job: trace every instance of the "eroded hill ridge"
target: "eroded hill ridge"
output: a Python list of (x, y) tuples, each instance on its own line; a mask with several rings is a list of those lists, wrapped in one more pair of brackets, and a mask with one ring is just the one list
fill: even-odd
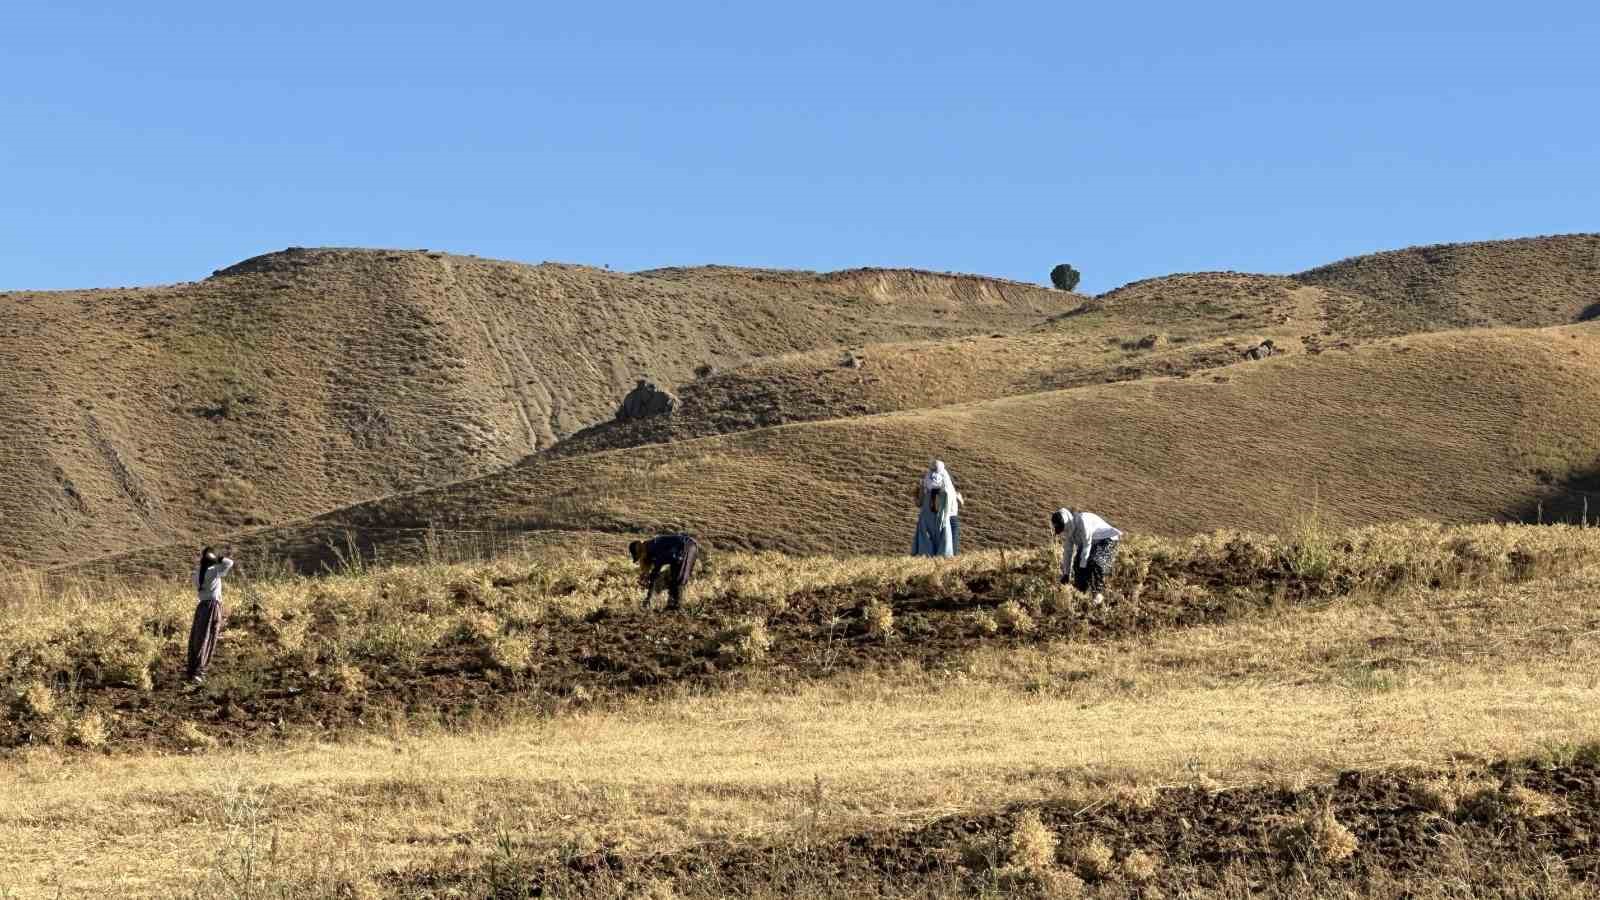
[(649, 278), (557, 263), (534, 266), (419, 251), (292, 249), (248, 259), (199, 282), (144, 289), (0, 294), (0, 420), (14, 437), (0, 445), (0, 551), (24, 563), (48, 563), (302, 518), (356, 501), (493, 472), (609, 416), (639, 376), (687, 382), (697, 369), (798, 350), (881, 340), (932, 339), (1021, 327), (1078, 301), (1070, 295), (1017, 285), (975, 290), (981, 280), (916, 273), (874, 275), (859, 289), (848, 278), (789, 273), (780, 284), (695, 275)]

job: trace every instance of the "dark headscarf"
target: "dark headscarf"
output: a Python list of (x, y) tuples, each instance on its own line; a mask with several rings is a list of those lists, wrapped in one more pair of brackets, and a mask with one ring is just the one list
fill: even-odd
[(197, 569), (197, 590), (203, 588), (205, 574), (210, 567), (218, 562), (218, 557), (212, 547), (208, 546), (201, 551)]

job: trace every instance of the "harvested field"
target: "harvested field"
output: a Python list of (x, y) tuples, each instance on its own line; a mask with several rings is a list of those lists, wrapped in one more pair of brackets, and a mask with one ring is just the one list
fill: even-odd
[(1564, 528), (1433, 529), (1420, 525), (1290, 541), (1221, 532), (1184, 543), (1145, 539), (1129, 542), (1110, 608), (1090, 609), (1084, 598), (1056, 585), (1054, 552), (995, 552), (965, 556), (956, 563), (846, 560), (795, 561), (772, 555), (713, 556), (682, 615), (641, 609), (633, 570), (618, 560), (551, 565), (505, 561), (477, 567), (402, 568), (364, 575), (245, 584), (229, 615), (226, 668), (199, 690), (181, 687), (188, 605), (144, 595), (125, 601), (13, 610), (14, 631), (0, 642), (6, 682), (18, 700), (0, 733), (0, 747), (53, 742), (87, 716), (104, 722), (102, 744), (114, 747), (182, 749), (196, 742), (188, 725), (226, 742), (334, 734), (371, 723), (436, 722), (455, 727), (619, 699), (807, 682), (851, 671), (940, 670), (969, 650), (1107, 641), (1213, 624), (1354, 595), (1384, 595), (1407, 589), (1477, 588), (1561, 576), (1593, 563), (1597, 531)]
[[(60, 883), (70, 896), (165, 896), (220, 889), (248, 859), (257, 885), (280, 896), (525, 896), (536, 885), (555, 897), (669, 886), (677, 894), (961, 896), (1078, 879), (1100, 894), (1275, 891), (1284, 896), (1424, 896), (1428, 878), (1476, 879), (1507, 896), (1579, 896), (1593, 861), (1593, 760), (1583, 746), (1600, 732), (1596, 530), (1555, 527), (1442, 528), (1420, 524), (1320, 536), (1334, 553), (1320, 564), (1317, 541), (1231, 535), (1130, 544), (1111, 611), (1058, 607), (1042, 576), (1050, 555), (982, 553), (953, 562), (716, 555), (686, 614), (640, 613), (626, 571), (604, 563), (519, 563), (386, 570), (250, 586), (262, 605), (229, 632), (211, 685), (192, 695), (165, 684), (175, 643), (162, 643), (144, 719), (115, 708), (131, 689), (96, 685), (88, 666), (57, 696), (64, 726), (59, 744), (13, 734), (0, 774), (26, 787), (0, 803), (0, 883), (30, 896)], [(63, 617), (89, 611), (52, 594), (13, 598), (5, 658), (14, 687), (54, 645), (81, 664), (90, 647), (57, 644)], [(966, 844), (1006, 848), (1029, 807), (1058, 842), (1044, 869), (1015, 871), (1009, 856), (962, 866)], [(270, 692), (290, 657), (272, 636), (314, 609), (326, 617), (303, 635), (299, 697), (253, 708), (243, 691)], [(1301, 825), (1331, 796), (1333, 816), (1357, 841), (1348, 859), (1317, 863)], [(162, 604), (180, 616), (188, 601), (145, 594), (111, 599), (105, 617), (83, 620), (97, 647), (115, 646), (130, 611)], [(451, 635), (417, 657), (458, 667), (449, 680), (409, 664), (401, 624)], [(1440, 779), (1473, 787), (1451, 814), (1420, 812), (1420, 786)], [(1096, 836), (1114, 868), (1089, 878), (1073, 848)], [(105, 744), (82, 749), (82, 712), (101, 712)], [(1511, 771), (1494, 761), (1531, 757), (1545, 768)], [(476, 654), (459, 647), (462, 623), (475, 629)], [(480, 698), (476, 715), (451, 715), (466, 696)], [(759, 616), (766, 640), (735, 626)], [(1332, 788), (1348, 769), (1368, 774)]]
[(1145, 898), (1150, 896), (1434, 898), (1473, 896), (1591, 897), (1600, 881), (1600, 749), (1590, 744), (1566, 759), (1461, 766), (1441, 771), (1347, 771), (1331, 784), (1221, 788), (1196, 786), (1142, 790), (1081, 790), (1075, 795), (988, 813), (946, 816), (924, 826), (810, 840), (803, 836), (753, 844), (713, 843), (657, 856), (629, 856), (601, 848), (540, 865), (508, 857), (465, 874), (447, 867), (399, 878), (394, 885), (419, 896), (440, 896), (467, 883), (484, 896), (578, 896), (671, 890), (678, 897), (911, 897), (980, 896)]
[[(1600, 897), (1600, 537), (1595, 452), (1600, 440), (1595, 235), (1396, 250), (1285, 277), (1212, 272), (1147, 279), (1092, 298), (994, 279), (874, 268), (826, 274), (710, 267), (618, 274), (565, 265), (526, 266), (420, 251), (284, 250), (170, 288), (0, 295), (0, 415), (22, 424), (0, 458), (0, 897), (443, 898), (524, 897), (1555, 898)], [(1045, 516), (1059, 504), (1095, 510), (1127, 531), (1103, 607), (1060, 585)], [(682, 611), (647, 610), (623, 545), (640, 533), (694, 530), (708, 551)], [(963, 490), (963, 557), (908, 560), (910, 486), (931, 456), (946, 459)], [(219, 654), (203, 686), (181, 679), (198, 540), (236, 556)], [(677, 392), (652, 418), (610, 422), (620, 395), (644, 374)]]

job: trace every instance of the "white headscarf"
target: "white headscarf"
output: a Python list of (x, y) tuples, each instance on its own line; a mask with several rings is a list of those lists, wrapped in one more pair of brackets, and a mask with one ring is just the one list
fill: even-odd
[(924, 476), (922, 484), (925, 496), (931, 496), (936, 490), (944, 493), (944, 501), (941, 505), (942, 514), (947, 517), (952, 513), (959, 501), (954, 482), (943, 461), (935, 459), (931, 463), (930, 469)]

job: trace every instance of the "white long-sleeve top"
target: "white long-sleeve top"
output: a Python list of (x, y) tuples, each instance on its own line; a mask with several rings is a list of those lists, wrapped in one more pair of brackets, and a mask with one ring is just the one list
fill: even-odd
[(1122, 533), (1096, 514), (1084, 511), (1069, 514), (1066, 510), (1061, 510), (1067, 520), (1063, 535), (1063, 553), (1060, 573), (1064, 576), (1072, 574), (1075, 558), (1079, 567), (1087, 565), (1093, 543), (1103, 539), (1120, 540)]
[(213, 601), (220, 602), (222, 589), (222, 578), (230, 572), (234, 565), (234, 560), (225, 557), (208, 567), (202, 575), (197, 575), (198, 587), (197, 593), (199, 602)]

